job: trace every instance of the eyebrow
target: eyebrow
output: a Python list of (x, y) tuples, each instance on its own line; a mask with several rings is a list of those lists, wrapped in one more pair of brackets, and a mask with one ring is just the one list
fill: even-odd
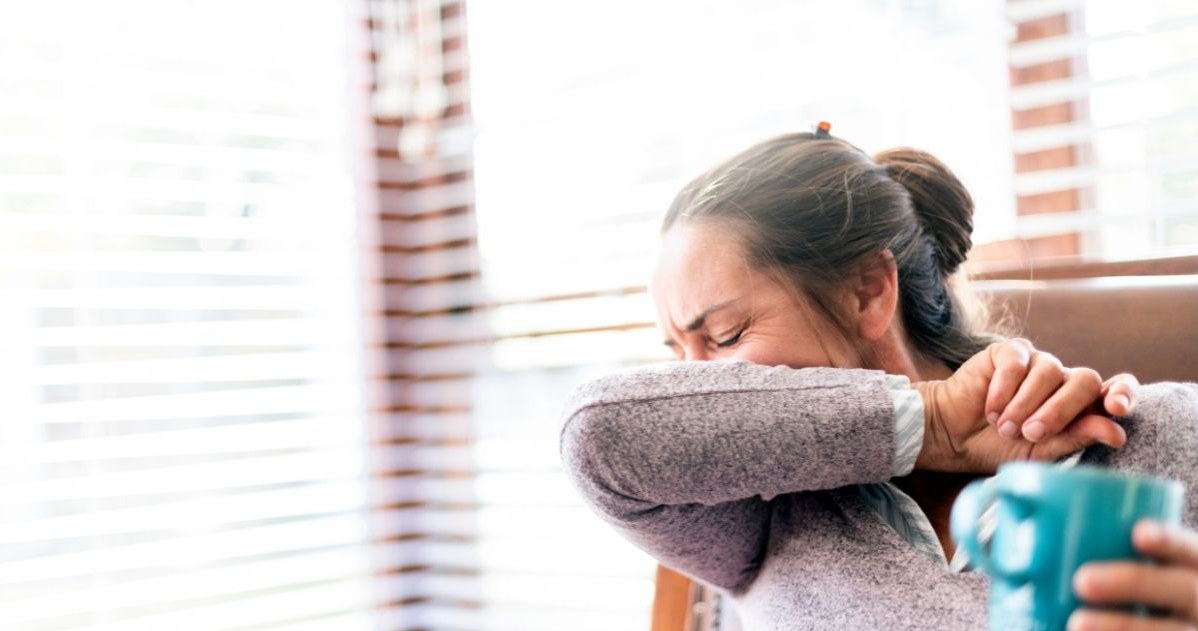
[[(685, 327), (685, 331), (689, 332), (693, 332), (703, 327), (707, 318), (714, 313), (731, 305), (735, 300), (731, 300), (713, 305), (707, 308), (697, 316)], [(674, 340), (665, 340), (663, 343), (667, 346), (671, 347), (675, 345)]]
[(727, 301), (708, 307), (688, 324), (685, 329), (689, 333), (697, 330), (704, 326), (707, 317), (716, 312), (731, 305), (733, 301)]

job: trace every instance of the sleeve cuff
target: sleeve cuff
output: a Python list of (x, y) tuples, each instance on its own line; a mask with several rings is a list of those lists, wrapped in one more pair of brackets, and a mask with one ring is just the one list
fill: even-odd
[(886, 375), (886, 385), (892, 397), (894, 405), (896, 447), (893, 477), (901, 477), (909, 474), (913, 469), (922, 446), (924, 434), (924, 408), (922, 398), (919, 392), (911, 387), (908, 379), (904, 376)]

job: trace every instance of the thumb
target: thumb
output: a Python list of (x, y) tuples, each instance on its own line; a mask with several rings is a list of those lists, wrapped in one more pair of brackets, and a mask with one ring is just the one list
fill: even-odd
[[(952, 419), (957, 422), (972, 421), (976, 418), (983, 418), (990, 401), (997, 398), (989, 392), (996, 372), (995, 356), (998, 352), (998, 345), (993, 345), (987, 350), (977, 353), (960, 366), (951, 376), (942, 382), (945, 386), (941, 389), (943, 397), (942, 404), (947, 404), (945, 412), (953, 412)], [(996, 401), (997, 408), (1000, 412), (1006, 401)], [(971, 417), (964, 420), (963, 416)]]
[(1087, 414), (1076, 419), (1059, 434), (1034, 446), (1031, 456), (1032, 460), (1055, 460), (1095, 444), (1102, 444), (1115, 449), (1123, 448), (1127, 438), (1123, 428), (1106, 416), (1095, 414)]

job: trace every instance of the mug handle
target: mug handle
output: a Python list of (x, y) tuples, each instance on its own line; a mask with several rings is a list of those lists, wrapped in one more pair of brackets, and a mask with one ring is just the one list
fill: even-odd
[(1029, 580), (1032, 568), (1028, 567), (1018, 570), (1002, 567), (989, 556), (989, 546), (983, 546), (978, 539), (978, 523), (983, 512), (1000, 500), (1019, 502), (1019, 498), (1014, 497), (1000, 489), (996, 479), (991, 479), (973, 481), (963, 489), (952, 507), (950, 519), (950, 532), (957, 544), (962, 547), (979, 568), (989, 575), (1009, 583), (1021, 584)]

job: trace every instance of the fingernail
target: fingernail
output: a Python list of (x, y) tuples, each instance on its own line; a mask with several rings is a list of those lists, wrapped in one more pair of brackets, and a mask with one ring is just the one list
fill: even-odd
[(989, 423), (993, 424), (997, 422), (999, 416), (997, 412), (991, 412), (987, 415), (987, 419)]
[(1150, 544), (1155, 544), (1161, 541), (1165, 535), (1163, 528), (1157, 523), (1150, 521), (1144, 521), (1140, 523), (1139, 528), (1141, 531), (1141, 536)]
[(1029, 441), (1037, 441), (1044, 437), (1046, 429), (1043, 423), (1038, 420), (1031, 420), (1023, 426), (1023, 434)]
[(1130, 410), (1130, 401), (1128, 397), (1120, 394), (1114, 397), (1115, 402), (1121, 405), (1125, 411)]
[(1073, 584), (1074, 592), (1080, 596), (1093, 596), (1095, 591), (1100, 588), (1103, 579), (1102, 572), (1097, 569), (1090, 569), (1083, 566), (1075, 572), (1073, 579)]
[(1077, 611), (1070, 616), (1067, 623), (1067, 631), (1084, 631), (1088, 628), (1085, 615), (1083, 612)]
[(1006, 421), (999, 426), (999, 433), (1005, 437), (1010, 438), (1015, 438), (1018, 434), (1018, 428), (1014, 422)]

